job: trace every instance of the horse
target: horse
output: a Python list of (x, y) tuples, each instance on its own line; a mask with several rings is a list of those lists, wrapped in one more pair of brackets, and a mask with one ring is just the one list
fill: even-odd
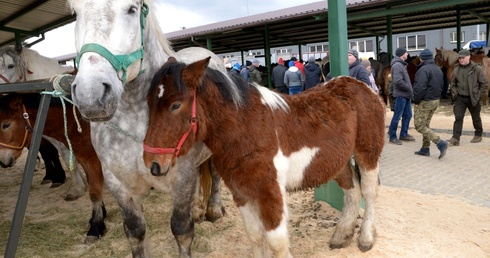
[[(153, 176), (177, 173), (175, 165), (190, 154), (195, 144), (203, 142), (211, 149), (215, 166), (233, 196), (236, 205), (241, 212), (247, 234), (252, 243), (254, 257), (265, 257), (264, 248), (268, 245), (277, 257), (290, 257), (287, 228), (288, 214), (286, 203), (286, 191), (315, 187), (331, 179), (338, 180), (345, 193), (345, 206), (330, 242), (330, 248), (346, 247), (353, 235), (361, 196), (365, 198), (366, 207), (362, 224), (360, 228), (359, 247), (362, 251), (370, 250), (374, 244), (375, 227), (374, 222), (375, 210), (374, 205), (378, 183), (379, 162), (384, 142), (384, 106), (379, 98), (364, 83), (347, 76), (337, 77), (325, 84), (321, 84), (299, 95), (290, 96), (278, 94), (256, 84), (250, 84), (238, 78), (231, 84), (217, 71), (208, 67), (209, 58), (186, 65), (172, 58), (156, 73), (148, 94), (148, 105), (150, 110), (148, 130), (144, 142), (144, 161)], [(352, 156), (360, 170), (360, 178), (348, 164)], [(229, 97), (235, 92), (244, 98), (239, 102)], [(351, 179), (346, 182), (341, 180), (346, 177)]]
[[(50, 58), (40, 55), (37, 51), (19, 46), (6, 45), (0, 48), (0, 84), (9, 83), (22, 82), (30, 80), (49, 78), (57, 74), (73, 73), (76, 70), (71, 66), (66, 66), (60, 65), (56, 59)], [(65, 172), (60, 162), (57, 148), (61, 153), (63, 157), (67, 156), (69, 152), (65, 146), (48, 140), (42, 139), (39, 151), (45, 163), (46, 175), (42, 180), (42, 184), (52, 183), (51, 187), (57, 187), (64, 183), (66, 178)], [(75, 200), (85, 193), (86, 185), (83, 178), (83, 172), (76, 168), (71, 172), (72, 178), (72, 185), (65, 200)], [(58, 148), (53, 147), (55, 144)], [(65, 162), (69, 161), (65, 158)]]
[[(191, 248), (194, 232), (194, 222), (200, 199), (196, 193), (199, 189), (200, 180), (211, 179), (211, 197), (202, 201), (208, 204), (204, 214), (198, 214), (200, 218), (213, 221), (222, 217), (225, 212), (221, 202), (220, 179), (210, 159), (211, 153), (204, 144), (198, 144), (193, 150), (190, 158), (176, 163), (180, 173), (157, 178), (148, 173), (142, 158), (144, 137), (148, 126), (148, 108), (146, 98), (153, 74), (165, 63), (168, 57), (175, 54), (156, 21), (153, 1), (133, 0), (110, 1), (106, 0), (69, 0), (68, 4), (77, 17), (75, 24), (75, 42), (77, 53), (78, 73), (71, 87), (72, 98), (84, 118), (90, 121), (92, 143), (101, 161), (106, 185), (121, 209), (124, 229), (134, 257), (149, 257), (150, 252), (146, 231), (146, 224), (143, 209), (143, 195), (151, 188), (171, 194), (174, 209), (171, 218), (171, 229), (177, 243), (180, 257), (191, 257)], [(221, 59), (208, 50), (198, 47), (182, 49), (176, 54), (182, 62), (191, 62), (199, 58), (213, 55), (213, 66), (226, 74), (226, 69)], [(209, 168), (211, 175), (202, 171), (203, 166)], [(242, 96), (234, 95), (238, 100)]]
[[(440, 67), (445, 67), (447, 70), (446, 75), (449, 83), (451, 83), (451, 79), (453, 72), (455, 63), (458, 62), (458, 54), (452, 50), (448, 50), (441, 48), (442, 49), (435, 48), (436, 52), (435, 58), (436, 64)], [(484, 73), (488, 80), (490, 81), (490, 58), (483, 54), (478, 55), (471, 55), (470, 60), (476, 63), (481, 65)], [(485, 95), (484, 93), (480, 98), (480, 102), (483, 106), (488, 104), (488, 97), (490, 90), (490, 83)]]
[[(74, 114), (70, 112), (66, 112), (66, 125), (68, 136), (73, 147), (73, 153), (76, 158), (74, 166), (80, 164), (85, 172), (88, 185), (89, 196), (92, 203), (92, 214), (89, 223), (89, 229), (85, 241), (86, 244), (93, 243), (105, 233), (106, 227), (104, 221), (106, 214), (106, 210), (102, 199), (104, 183), (101, 164), (94, 149), (90, 143), (90, 128), (88, 123), (84, 121), (80, 121), (79, 125)], [(0, 118), (2, 129), (0, 132), (0, 163), (13, 165), (22, 152), (23, 147), (28, 147), (30, 142), (32, 128), (36, 121), (41, 95), (38, 93), (23, 94), (11, 93), (0, 98)], [(63, 144), (68, 145), (64, 129), (63, 108), (59, 99), (52, 98), (47, 116), (43, 134)], [(71, 107), (71, 103), (66, 105)], [(65, 160), (69, 160), (66, 156)]]

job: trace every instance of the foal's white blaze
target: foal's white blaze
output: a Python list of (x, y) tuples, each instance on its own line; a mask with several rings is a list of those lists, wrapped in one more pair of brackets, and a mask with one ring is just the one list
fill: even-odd
[(268, 105), (272, 110), (281, 109), (286, 112), (290, 111), (289, 110), (289, 107), (285, 100), (277, 93), (270, 90), (269, 89), (259, 85), (255, 84), (253, 84), (258, 90), (262, 97), (261, 100), (264, 105)]
[(161, 98), (163, 96), (164, 92), (164, 88), (163, 84), (160, 84), (159, 87), (160, 90), (158, 94), (158, 98)]
[(305, 171), (319, 150), (318, 146), (314, 148), (303, 147), (303, 148), (296, 152), (294, 152), (288, 157), (285, 156), (280, 148), (279, 148), (278, 152), (273, 159), (274, 165), (277, 171), (277, 176), (279, 185), (288, 189), (292, 189), (300, 187), (302, 183)]

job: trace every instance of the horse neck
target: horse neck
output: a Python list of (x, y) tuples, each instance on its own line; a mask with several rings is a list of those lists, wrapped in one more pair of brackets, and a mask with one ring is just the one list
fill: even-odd
[(458, 60), (458, 54), (453, 51), (448, 50), (444, 50), (444, 52), (442, 54), (444, 58), (444, 60), (447, 64), (447, 65), (451, 66), (455, 64)]
[(53, 75), (73, 72), (74, 68), (69, 66), (64, 66), (60, 65), (56, 59), (43, 56), (34, 51), (30, 49), (24, 48), (21, 54), (21, 58), (25, 63), (25, 76), (26, 80), (32, 80), (48, 78), (52, 77)]

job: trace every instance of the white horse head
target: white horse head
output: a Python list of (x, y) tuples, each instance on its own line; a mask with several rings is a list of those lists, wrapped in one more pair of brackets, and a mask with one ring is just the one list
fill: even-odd
[(17, 48), (13, 46), (5, 46), (0, 49), (0, 84), (5, 83), (11, 83), (39, 79), (49, 78), (57, 74), (71, 73), (75, 69), (71, 66), (66, 66), (60, 65), (56, 59), (43, 56), (36, 51), (28, 48)]

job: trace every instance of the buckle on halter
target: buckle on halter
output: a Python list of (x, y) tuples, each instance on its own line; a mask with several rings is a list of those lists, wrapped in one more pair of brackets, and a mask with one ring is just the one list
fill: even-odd
[(29, 116), (27, 112), (24, 112), (23, 115), (24, 120), (25, 119), (29, 119)]

